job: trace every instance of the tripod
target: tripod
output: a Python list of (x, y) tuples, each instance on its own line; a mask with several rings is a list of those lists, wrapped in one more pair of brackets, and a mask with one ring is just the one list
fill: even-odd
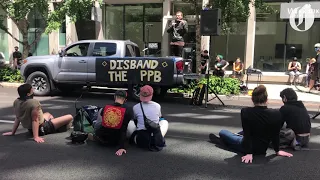
[[(209, 66), (210, 68), (209, 63), (211, 61), (207, 62), (207, 69), (205, 77), (206, 77), (207, 83), (205, 87), (205, 108), (207, 108), (207, 106), (208, 102), (209, 102), (215, 99), (216, 98), (218, 99), (223, 106), (225, 106), (224, 102), (221, 100), (215, 91), (216, 90), (213, 90), (210, 86), (209, 81), (210, 77), (210, 73), (209, 70), (210, 72)], [(209, 94), (209, 89), (214, 95), (214, 97), (213, 98), (209, 100), (208, 98)]]
[[(205, 96), (206, 94), (205, 101), (205, 108), (207, 108), (208, 102), (209, 102), (215, 99), (216, 98), (218, 99), (223, 106), (225, 106), (224, 102), (221, 100), (214, 90), (210, 87), (209, 80), (210, 75), (209, 73), (209, 69), (206, 75), (207, 83), (207, 85), (205, 87)], [(209, 89), (214, 95), (214, 97), (213, 98), (209, 100), (208, 98), (209, 94)]]

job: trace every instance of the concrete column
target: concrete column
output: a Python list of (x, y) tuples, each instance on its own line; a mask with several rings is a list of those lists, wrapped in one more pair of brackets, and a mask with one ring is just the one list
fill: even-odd
[[(9, 35), (8, 36), (8, 57), (5, 57), (7, 62), (8, 63), (12, 61), (13, 60), (12, 58), (12, 54), (14, 50), (14, 47), (17, 46), (19, 47), (19, 42), (18, 42)], [(13, 36), (14, 37), (20, 40), (19, 37), (19, 30), (15, 23), (11, 20), (13, 19), (7, 19), (7, 25), (9, 33), (11, 33)]]
[[(210, 36), (202, 36), (201, 39), (201, 48), (202, 52), (204, 50), (208, 50), (210, 55)], [(209, 3), (209, 0), (203, 0), (202, 3), (203, 8), (205, 6)]]
[[(58, 31), (54, 31), (49, 34), (49, 54), (57, 54), (59, 50), (59, 35)], [(54, 11), (54, 7), (53, 3), (48, 3), (49, 7), (50, 12), (51, 11)]]
[(171, 4), (171, 0), (164, 0), (163, 5), (163, 16), (162, 23), (163, 21), (162, 28), (162, 37), (161, 50), (161, 55), (164, 57), (169, 55), (169, 36), (167, 32), (166, 32), (168, 25), (169, 18), (172, 16), (170, 16)]
[[(246, 39), (245, 58), (244, 60), (245, 68), (247, 68), (250, 66), (254, 67), (253, 66), (254, 58), (255, 37), (256, 27), (256, 12), (255, 7), (251, 4), (249, 5), (250, 11), (250, 15), (247, 21), (247, 32)], [(254, 2), (254, 0), (251, 1)]]
[[(102, 22), (96, 21), (95, 20), (95, 25), (96, 39), (101, 40), (105, 39), (104, 38), (104, 34), (103, 31)], [(100, 8), (100, 5), (98, 1), (95, 1), (95, 7)], [(101, 15), (102, 17), (102, 14)]]
[(74, 23), (72, 22), (71, 21), (69, 17), (67, 15), (66, 17), (66, 45), (68, 45), (77, 41), (78, 41), (78, 38), (76, 28)]

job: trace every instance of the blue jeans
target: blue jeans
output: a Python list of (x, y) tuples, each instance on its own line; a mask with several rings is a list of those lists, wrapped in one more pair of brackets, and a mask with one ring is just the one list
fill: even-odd
[(237, 152), (243, 153), (244, 151), (244, 150), (241, 143), (242, 143), (243, 137), (235, 134), (229, 131), (225, 130), (221, 130), (219, 133), (220, 138), (223, 143), (229, 148), (236, 151)]

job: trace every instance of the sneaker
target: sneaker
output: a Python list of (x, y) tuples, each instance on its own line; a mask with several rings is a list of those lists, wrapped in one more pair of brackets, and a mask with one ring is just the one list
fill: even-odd
[(221, 139), (217, 136), (216, 135), (211, 133), (210, 135), (209, 133), (209, 138), (212, 143), (217, 144), (222, 144), (221, 141)]
[(301, 147), (299, 143), (294, 139), (291, 144), (291, 147), (296, 151), (302, 150), (301, 149)]

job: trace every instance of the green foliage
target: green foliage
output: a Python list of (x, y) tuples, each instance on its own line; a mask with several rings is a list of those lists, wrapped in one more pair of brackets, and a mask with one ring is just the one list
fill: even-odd
[(0, 81), (7, 82), (21, 82), (22, 84), (23, 80), (23, 79), (21, 75), (19, 70), (15, 70), (9, 67), (2, 67), (4, 68), (0, 68)]
[[(241, 22), (246, 22), (250, 14), (250, 6), (251, 0), (209, 0), (208, 4), (204, 5), (204, 7), (213, 8), (217, 8), (221, 9), (222, 27), (222, 32), (225, 34), (229, 33), (230, 34), (238, 32), (240, 27), (238, 23)], [(252, 4), (259, 12), (264, 13), (276, 13), (277, 11), (262, 0), (255, 0), (254, 4)], [(182, 0), (185, 2), (191, 3), (193, 4), (202, 2), (202, 0)]]
[[(12, 1), (6, 0), (0, 0), (0, 7), (5, 13), (0, 16), (0, 28), (8, 34), (14, 39), (18, 42), (23, 45), (23, 52), (24, 58), (28, 53), (30, 48), (40, 40), (42, 33), (46, 33), (48, 34), (54, 31), (59, 29), (65, 21), (65, 17), (69, 16), (72, 22), (75, 22), (79, 20), (86, 20), (90, 19), (91, 10), (95, 2), (97, 2), (101, 5), (103, 0), (64, 0), (56, 4), (58, 5), (52, 10), (49, 5), (52, 1), (50, 0), (16, 0)], [(28, 32), (30, 23), (29, 20), (31, 14), (35, 14), (35, 15), (41, 22), (41, 26), (44, 28), (39, 28), (35, 31), (39, 32), (32, 42), (28, 42)], [(6, 19), (12, 19), (13, 23), (16, 24), (21, 33), (23, 37), (23, 40), (19, 39), (20, 36), (16, 37), (8, 31), (8, 27), (4, 23)]]
[[(209, 79), (209, 87), (212, 89), (209, 89), (209, 93), (214, 93), (211, 91), (215, 91), (217, 94), (224, 95), (238, 95), (240, 92), (240, 83), (238, 79), (232, 78), (220, 78), (215, 76), (211, 76)], [(203, 78), (199, 80), (201, 81), (192, 81), (188, 86), (179, 88), (175, 88), (171, 90), (172, 92), (179, 93), (185, 93), (192, 92), (197, 88), (199, 84), (207, 84), (207, 79), (205, 78)]]

